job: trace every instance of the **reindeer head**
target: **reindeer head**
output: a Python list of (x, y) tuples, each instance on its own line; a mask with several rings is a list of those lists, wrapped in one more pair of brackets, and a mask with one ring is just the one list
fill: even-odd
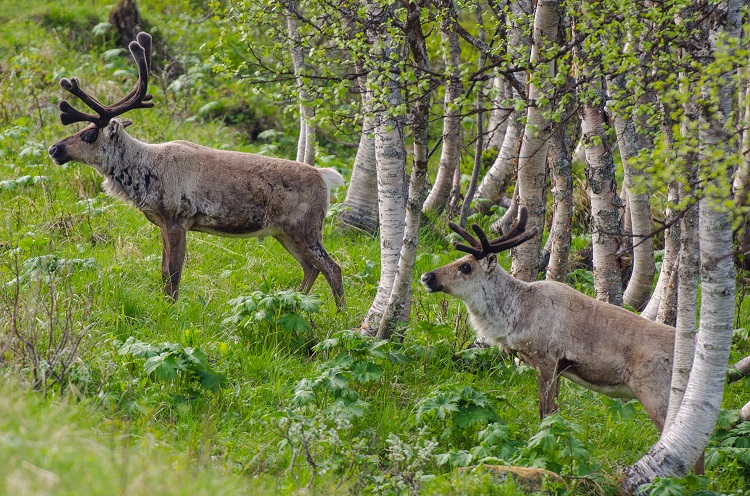
[(87, 114), (76, 109), (64, 100), (59, 105), (61, 122), (66, 125), (78, 122), (91, 122), (88, 127), (54, 144), (49, 148), (48, 153), (55, 163), (60, 165), (72, 160), (92, 165), (100, 165), (113, 150), (112, 144), (118, 142), (120, 131), (132, 123), (128, 121), (119, 121), (116, 117), (132, 109), (153, 107), (152, 95), (147, 94), (148, 77), (151, 60), (151, 36), (144, 32), (137, 34), (137, 41), (130, 42), (129, 49), (137, 65), (139, 76), (136, 86), (125, 98), (110, 106), (106, 106), (80, 88), (78, 78), (61, 79), (60, 86), (77, 97), (98, 115)]
[(519, 245), (536, 235), (538, 231), (536, 227), (525, 232), (528, 215), (526, 208), (521, 208), (516, 225), (507, 233), (490, 241), (480, 227), (475, 224), (471, 226), (477, 236), (476, 238), (459, 226), (451, 222), (448, 226), (467, 241), (469, 245), (453, 242), (456, 249), (470, 254), (428, 273), (423, 274), (421, 278), (422, 283), (429, 292), (444, 292), (464, 301), (476, 295), (482, 295), (481, 287), (494, 271), (498, 270), (496, 253), (504, 251)]

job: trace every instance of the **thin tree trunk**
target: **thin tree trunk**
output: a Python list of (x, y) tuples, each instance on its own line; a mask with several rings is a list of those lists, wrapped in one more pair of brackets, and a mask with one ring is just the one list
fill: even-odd
[[(651, 298), (640, 315), (651, 320), (657, 320), (660, 308), (666, 292), (670, 291), (669, 283), (679, 255), (680, 229), (678, 224), (672, 224), (665, 232), (664, 238), (665, 244), (659, 277)], [(679, 192), (676, 184), (672, 181), (668, 187), (668, 204), (665, 214), (665, 222), (669, 223), (674, 220), (674, 214), (671, 205), (677, 204), (679, 200)], [(664, 316), (664, 309), (661, 314)]]
[(575, 116), (571, 116), (572, 123), (567, 125), (561, 123), (557, 125), (549, 141), (548, 158), (550, 169), (553, 204), (553, 218), (549, 236), (550, 248), (549, 260), (546, 271), (546, 280), (564, 282), (568, 267), (568, 262), (572, 236), (573, 194), (572, 161), (572, 153), (580, 131), (580, 120)]
[(452, 0), (445, 0), (437, 4), (441, 10), (441, 16), (440, 29), (443, 43), (446, 47), (445, 60), (445, 67), (446, 79), (444, 101), (443, 136), (441, 156), (435, 181), (423, 207), (424, 212), (440, 213), (445, 207), (449, 199), (454, 171), (459, 167), (461, 150), (461, 125), (462, 116), (461, 105), (456, 103), (463, 93), (463, 82), (460, 76), (460, 47), (457, 33), (452, 27), (456, 21), (457, 14)]
[(378, 230), (377, 161), (376, 163), (373, 121), (373, 117), (366, 112), (363, 121), (360, 142), (354, 162), (347, 194), (343, 204), (343, 210), (339, 216), (340, 222), (374, 235)]
[(750, 355), (733, 364), (728, 370), (727, 377), (728, 383), (736, 382), (738, 380), (750, 375)]
[[(525, 110), (513, 110), (507, 118), (507, 124), (503, 142), (496, 160), (485, 175), (478, 188), (476, 197), (478, 209), (483, 212), (488, 213), (491, 206), (496, 204), (502, 197), (516, 171), (524, 126), (523, 120), (526, 114)], [(511, 0), (510, 5), (511, 18), (508, 29), (507, 52), (515, 57), (529, 57), (528, 49), (531, 45), (531, 40), (524, 23), (528, 14), (532, 11), (532, 2), (528, 0)], [(514, 75), (521, 85), (526, 85), (526, 72), (519, 72)], [(514, 99), (525, 99), (527, 95), (520, 95), (514, 88), (512, 94)]]
[[(409, 185), (409, 196), (406, 208), (404, 235), (396, 276), (388, 304), (383, 314), (377, 334), (378, 339), (388, 339), (395, 331), (404, 314), (408, 317), (409, 311), (408, 305), (413, 276), (413, 268), (415, 264), (421, 216), (421, 208), (424, 202), (428, 159), (428, 132), (430, 101), (430, 94), (427, 90), (424, 94), (417, 95), (414, 107), (412, 128), (414, 137), (412, 170)], [(416, 76), (418, 81), (426, 78), (430, 67), (420, 14), (422, 10), (415, 2), (411, 1), (407, 4), (407, 42), (414, 59)]]
[[(471, 205), (476, 191), (479, 174), (482, 165), (483, 137), (484, 133), (483, 124), (483, 116), (484, 94), (482, 85), (478, 85), (476, 98), (477, 120), (477, 130), (475, 144), (475, 153), (473, 166), (470, 183), (467, 189), (459, 220), (459, 225), (464, 228), (471, 210)], [(479, 32), (479, 39), (483, 44), (486, 40), (486, 34), (482, 26), (482, 11), (481, 6), (476, 6), (477, 23)], [(484, 68), (485, 62), (485, 54), (480, 51), (478, 62), (477, 72), (481, 73)]]
[[(736, 206), (741, 209), (750, 207), (749, 203), (750, 197), (750, 130), (748, 126), (750, 122), (750, 70), (744, 68), (740, 82), (740, 94), (739, 107), (740, 121), (738, 127), (741, 131), (741, 150), (742, 154), (740, 163), (734, 179), (733, 185), (735, 193), (734, 201)], [(738, 250), (741, 254), (740, 258), (744, 263), (745, 269), (750, 268), (750, 220), (746, 214), (738, 233)]]
[(620, 243), (616, 233), (620, 230), (619, 209), (619, 199), (616, 193), (613, 158), (606, 144), (603, 115), (603, 104), (583, 103), (582, 132), (586, 155), (586, 172), (589, 188), (591, 207), (591, 225), (593, 250), (594, 282), (597, 299), (622, 306), (622, 285), (620, 267), (616, 256)]
[(307, 104), (308, 98), (307, 92), (304, 88), (302, 80), (302, 74), (305, 67), (296, 15), (298, 6), (296, 0), (290, 0), (285, 10), (285, 15), (291, 44), (290, 48), (295, 76), (297, 81), (300, 118), (300, 130), (296, 160), (310, 165), (314, 165), (315, 155), (314, 147), (315, 137), (314, 127), (312, 123), (312, 119), (314, 114), (313, 109)]
[[(404, 141), (404, 119), (402, 115), (389, 115), (385, 108), (398, 108), (402, 103), (402, 97), (397, 82), (388, 77), (385, 89), (379, 86), (383, 84), (377, 80), (381, 71), (371, 70), (368, 76), (368, 103), (374, 99), (372, 92), (375, 87), (384, 92), (384, 101), (372, 103), (385, 107), (375, 114), (375, 151), (377, 167), (379, 215), (381, 255), (381, 274), (376, 295), (361, 324), (362, 331), (375, 336), (389, 301), (397, 272), (404, 235), (407, 193), (406, 171), (406, 153)], [(368, 39), (376, 51), (375, 55), (381, 61), (388, 61), (391, 56), (397, 56), (398, 51), (386, 28), (386, 11), (370, 0), (363, 0), (369, 22), (368, 31)]]
[[(682, 401), (692, 367), (695, 350), (695, 337), (697, 330), (697, 295), (700, 258), (699, 235), (699, 221), (697, 209), (692, 208), (683, 215), (681, 220), (680, 239), (680, 253), (678, 267), (678, 296), (676, 322), (675, 347), (668, 414), (665, 423), (667, 427), (672, 423), (678, 411)], [(681, 196), (687, 197), (687, 189), (683, 186)]]
[(492, 99), (493, 103), (492, 109), (487, 127), (487, 133), (485, 143), (485, 149), (489, 150), (491, 149), (500, 150), (502, 146), (509, 118), (511, 114), (511, 109), (507, 107), (506, 101), (512, 98), (512, 89), (505, 79), (498, 75), (492, 78), (492, 86), (496, 96)]
[[(624, 186), (626, 192), (631, 232), (633, 236), (633, 262), (631, 276), (623, 295), (623, 302), (638, 310), (642, 310), (650, 298), (655, 271), (653, 243), (650, 234), (652, 230), (649, 187), (645, 184), (643, 173), (631, 166), (632, 161), (638, 155), (640, 148), (634, 122), (630, 116), (623, 115), (619, 112), (614, 112), (614, 125), (623, 166)], [(608, 84), (611, 94), (622, 94), (625, 90), (625, 74), (609, 79)]]
[(518, 175), (518, 183), (519, 205), (528, 208), (527, 230), (537, 226), (539, 230), (538, 235), (513, 249), (512, 275), (522, 280), (529, 281), (535, 280), (539, 269), (538, 265), (542, 234), (545, 226), (546, 192), (546, 164), (548, 144), (552, 123), (545, 115), (545, 107), (539, 103), (553, 91), (547, 79), (555, 76), (555, 65), (547, 62), (548, 67), (544, 71), (544, 64), (539, 62), (542, 58), (542, 50), (556, 44), (558, 26), (560, 21), (561, 9), (559, 0), (539, 0), (536, 5), (531, 56), (531, 64), (538, 67), (535, 72), (540, 79), (531, 76), (529, 83), (529, 100), (533, 105), (528, 108), (525, 129), (519, 154)]

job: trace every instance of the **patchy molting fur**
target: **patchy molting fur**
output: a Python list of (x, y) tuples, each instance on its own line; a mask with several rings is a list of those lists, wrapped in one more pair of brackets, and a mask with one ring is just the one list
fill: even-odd
[[(340, 309), (345, 305), (340, 267), (329, 257), (322, 244), (322, 227), (329, 204), (331, 187), (344, 186), (344, 178), (334, 169), (317, 168), (293, 161), (258, 155), (213, 149), (185, 141), (176, 141), (160, 144), (146, 144), (132, 137), (123, 130), (128, 124), (113, 118), (106, 126), (98, 130), (92, 125), (50, 147), (49, 154), (58, 165), (72, 160), (93, 166), (105, 178), (103, 186), (107, 194), (132, 204), (142, 211), (146, 217), (160, 228), (164, 245), (162, 272), (167, 295), (176, 299), (181, 270), (184, 259), (185, 232), (190, 230), (231, 237), (275, 236), (301, 265), (304, 273), (301, 290), (308, 291), (319, 273), (323, 272), (332, 289)], [(98, 131), (95, 141), (83, 139), (84, 134)]]

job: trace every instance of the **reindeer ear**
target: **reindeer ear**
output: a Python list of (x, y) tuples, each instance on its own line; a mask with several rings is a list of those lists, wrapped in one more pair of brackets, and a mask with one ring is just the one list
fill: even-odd
[(116, 135), (122, 127), (124, 127), (119, 119), (112, 119), (103, 129), (105, 137), (109, 139)]
[(494, 252), (486, 256), (485, 258), (486, 262), (486, 272), (488, 273), (494, 270), (497, 265), (497, 256)]

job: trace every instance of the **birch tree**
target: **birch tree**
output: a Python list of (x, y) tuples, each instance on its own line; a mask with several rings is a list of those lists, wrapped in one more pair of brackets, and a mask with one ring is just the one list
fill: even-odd
[(378, 339), (388, 339), (394, 332), (403, 315), (409, 313), (408, 304), (412, 281), (412, 274), (416, 257), (422, 207), (425, 197), (425, 185), (427, 172), (428, 150), (428, 129), (430, 105), (430, 96), (428, 78), (430, 66), (421, 18), (423, 4), (412, 1), (407, 4), (407, 17), (405, 25), (406, 41), (414, 59), (417, 93), (414, 99), (412, 128), (414, 137), (412, 170), (409, 185), (409, 192), (405, 215), (404, 236), (392, 291), (377, 332)]
[(284, 10), (289, 34), (290, 49), (295, 77), (297, 82), (298, 92), (300, 126), (296, 160), (310, 165), (314, 165), (315, 157), (315, 134), (313, 120), (314, 113), (308, 102), (308, 95), (302, 81), (305, 66), (297, 19), (299, 15), (297, 11), (298, 5), (297, 0), (289, 0)]
[[(737, 150), (727, 130), (732, 107), (735, 69), (726, 66), (726, 59), (740, 36), (741, 4), (740, 0), (730, 0), (711, 5), (699, 4), (700, 10), (704, 13), (710, 8), (713, 15), (700, 26), (702, 49), (694, 56), (704, 71), (701, 86), (698, 134), (700, 164), (708, 182), (704, 197), (700, 202), (699, 218), (701, 277), (701, 310), (700, 327), (693, 366), (681, 405), (670, 427), (664, 430), (660, 439), (643, 458), (627, 470), (624, 486), (629, 492), (659, 476), (684, 475), (688, 467), (695, 463), (706, 446), (718, 417), (725, 381), (725, 373), (730, 351), (734, 316), (735, 274), (733, 257), (731, 220), (726, 206), (731, 194), (729, 186), (732, 162)], [(710, 75), (717, 66), (722, 66), (721, 77)]]
[(445, 84), (442, 145), (441, 155), (436, 178), (423, 207), (424, 212), (440, 213), (448, 202), (453, 180), (454, 173), (459, 166), (461, 150), (462, 109), (459, 102), (464, 90), (461, 72), (460, 48), (458, 35), (453, 27), (458, 21), (455, 6), (452, 0), (441, 0), (436, 3), (439, 10), (441, 40), (443, 41), (443, 57), (445, 65)]
[(388, 8), (370, 0), (362, 0), (362, 5), (366, 13), (367, 36), (372, 49), (373, 60), (379, 62), (378, 67), (370, 67), (367, 79), (366, 101), (373, 107), (375, 152), (377, 167), (381, 261), (381, 273), (376, 295), (361, 324), (362, 331), (375, 336), (390, 299), (398, 269), (399, 261), (404, 235), (407, 194), (404, 110), (400, 85), (392, 76), (392, 62), (399, 59), (399, 45), (388, 25), (391, 13)]
[[(481, 181), (476, 194), (477, 202), (481, 210), (488, 211), (490, 206), (496, 204), (502, 197), (509, 184), (515, 175), (524, 127), (523, 120), (526, 114), (525, 107), (526, 94), (518, 91), (526, 85), (526, 73), (520, 71), (513, 74), (518, 83), (512, 87), (513, 109), (508, 115), (506, 128), (502, 145), (496, 159)], [(531, 15), (533, 11), (531, 0), (511, 0), (509, 6), (507, 52), (514, 60), (525, 60), (529, 58), (531, 42), (530, 35), (525, 27), (532, 22)]]
[(513, 263), (511, 272), (515, 277), (527, 281), (534, 281), (539, 268), (538, 264), (546, 207), (546, 169), (547, 149), (552, 123), (545, 113), (545, 102), (550, 99), (550, 93), (554, 91), (549, 82), (554, 77), (555, 65), (550, 62), (542, 63), (544, 51), (557, 43), (557, 31), (561, 13), (560, 1), (556, 0), (538, 0), (534, 20), (532, 51), (530, 59), (534, 69), (530, 78), (528, 94), (530, 106), (527, 112), (526, 127), (523, 135), (518, 164), (518, 183), (519, 205), (526, 207), (529, 213), (527, 224), (528, 229), (538, 226), (539, 235), (513, 249)]

